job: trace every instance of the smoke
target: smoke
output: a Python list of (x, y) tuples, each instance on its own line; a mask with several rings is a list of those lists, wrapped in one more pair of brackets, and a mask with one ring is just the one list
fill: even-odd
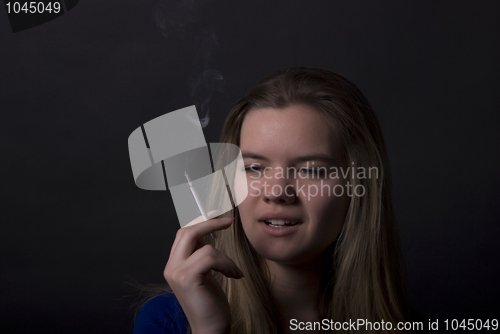
[(184, 38), (185, 28), (188, 25), (196, 22), (196, 10), (194, 0), (169, 1), (165, 0), (159, 3), (155, 15), (155, 20), (157, 26), (165, 37), (178, 36), (176, 37)]
[(195, 104), (199, 114), (200, 122), (203, 128), (209, 124), (210, 118), (210, 102), (213, 92), (221, 93), (224, 91), (225, 81), (221, 73), (217, 70), (214, 61), (214, 57), (217, 53), (219, 46), (216, 34), (212, 29), (205, 27), (201, 28), (197, 27), (198, 17), (196, 0), (183, 0), (171, 1), (163, 0), (158, 5), (155, 15), (156, 25), (164, 36), (168, 38), (175, 38), (183, 42), (186, 49), (190, 50), (192, 55), (192, 61), (191, 72), (186, 81), (193, 104)]

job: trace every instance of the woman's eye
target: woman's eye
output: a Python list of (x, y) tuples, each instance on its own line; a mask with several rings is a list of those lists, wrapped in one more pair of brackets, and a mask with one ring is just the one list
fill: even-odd
[(301, 168), (300, 171), (305, 174), (310, 176), (318, 178), (319, 177), (324, 177), (325, 175), (325, 168)]
[(258, 165), (251, 165), (249, 166), (245, 166), (245, 171), (248, 172), (252, 173), (253, 172), (259, 172), (261, 169), (262, 168)]

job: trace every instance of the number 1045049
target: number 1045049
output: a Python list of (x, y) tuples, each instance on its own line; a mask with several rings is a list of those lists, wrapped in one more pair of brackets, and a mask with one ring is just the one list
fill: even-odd
[(14, 13), (15, 14), (23, 13), (28, 14), (57, 13), (61, 11), (61, 2), (50, 2), (46, 3), (42, 2), (31, 2), (25, 1), (23, 2), (7, 2), (6, 6), (8, 14)]

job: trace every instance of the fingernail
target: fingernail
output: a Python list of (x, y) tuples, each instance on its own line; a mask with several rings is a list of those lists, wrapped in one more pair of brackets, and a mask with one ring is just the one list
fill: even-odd
[(234, 217), (224, 217), (219, 219), (223, 222), (229, 222), (234, 220)]

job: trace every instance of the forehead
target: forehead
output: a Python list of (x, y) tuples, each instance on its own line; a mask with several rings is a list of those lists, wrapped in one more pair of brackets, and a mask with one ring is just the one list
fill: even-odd
[(240, 147), (242, 151), (257, 151), (261, 154), (267, 154), (273, 157), (286, 156), (294, 156), (315, 153), (334, 155), (338, 152), (338, 141), (331, 121), (324, 115), (311, 107), (304, 105), (293, 105), (282, 109), (266, 108), (253, 110), (248, 113), (243, 121), (240, 138)]

